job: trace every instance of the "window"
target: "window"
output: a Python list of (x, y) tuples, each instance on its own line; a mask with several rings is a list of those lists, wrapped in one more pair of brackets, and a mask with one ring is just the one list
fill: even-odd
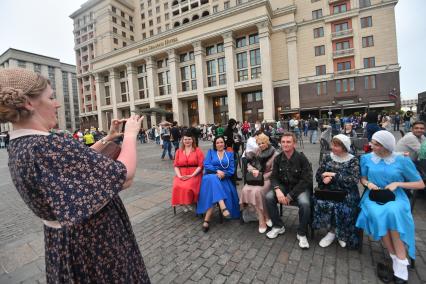
[(245, 52), (241, 53), (239, 53), (235, 56), (237, 56), (237, 65), (238, 81), (243, 81), (248, 80), (248, 74), (247, 53)]
[(125, 17), (125, 13), (122, 11), (121, 13), (121, 17), (125, 18), (123, 17)]
[(375, 75), (371, 75), (369, 76), (365, 76), (364, 79), (364, 88), (367, 89), (375, 89), (376, 87), (376, 82), (375, 77), (376, 79)]
[(322, 16), (322, 9), (320, 9), (312, 11), (312, 19), (317, 19), (322, 18), (323, 14)]
[(337, 42), (336, 45), (336, 50), (345, 50), (350, 48), (350, 42), (348, 41), (345, 41), (341, 42)]
[(157, 68), (162, 68), (166, 66), (163, 64), (165, 62), (162, 60), (158, 60), (157, 63)]
[(143, 77), (139, 77), (138, 80), (138, 87), (139, 99), (144, 99), (148, 97), (147, 94), (148, 90), (146, 90), (147, 83), (146, 85), (147, 76)]
[(213, 6), (213, 13), (217, 13), (218, 11), (218, 5), (214, 5), (216, 6)]
[(339, 93), (353, 91), (355, 90), (354, 83), (355, 79), (353, 78), (348, 78), (350, 79), (346, 79), (336, 80), (336, 93)]
[(343, 30), (348, 30), (349, 28), (348, 22), (342, 22), (344, 23), (336, 24), (334, 25), (335, 31), (336, 32), (345, 31)]
[(153, 20), (149, 20), (149, 25), (150, 27), (153, 26)]
[(117, 28), (115, 27), (113, 27), (113, 33), (117, 33)]
[(133, 41), (134, 41), (134, 36), (132, 35), (130, 35), (130, 40)]
[(145, 39), (146, 39), (146, 33), (142, 33), (142, 38)]
[(255, 79), (260, 78), (261, 74), (261, 66), (260, 49), (253, 49), (255, 50), (250, 50), (250, 56), (251, 74), (251, 79)]
[(161, 33), (161, 27), (158, 27), (157, 30), (157, 34)]
[(141, 3), (140, 7), (142, 12), (143, 9), (144, 11), (144, 3)]
[(363, 48), (368, 47), (374, 46), (374, 43), (373, 36), (369, 36), (365, 37), (362, 37), (362, 46)]
[(118, 44), (118, 39), (117, 38), (113, 38), (113, 40), (114, 44)]
[(110, 88), (109, 86), (105, 86), (105, 99), (106, 105), (110, 105), (111, 103), (110, 92)]
[(371, 4), (370, 0), (359, 0), (359, 7), (362, 8), (366, 7), (371, 6)]
[(164, 10), (168, 9), (168, 3), (164, 3)]
[(316, 38), (323, 37), (324, 35), (324, 31), (323, 27), (318, 27), (320, 28), (316, 28), (312, 31), (314, 31), (314, 38)]
[(168, 20), (169, 18), (169, 13), (165, 13), (165, 20)]
[(225, 1), (224, 4), (224, 8), (225, 10), (229, 8), (230, 8), (230, 1)]
[(130, 26), (130, 31), (134, 32), (132, 31), (134, 31), (133, 26)]
[(217, 43), (217, 53), (225, 52), (224, 51), (224, 44), (223, 43), (219, 43), (218, 45)]
[(137, 72), (138, 74), (145, 73), (146, 73), (146, 65), (144, 64), (137, 67)]
[(318, 65), (320, 66), (316, 66), (316, 76), (322, 75), (326, 75), (326, 65)]
[(160, 13), (160, 7), (158, 5), (156, 8), (156, 13)]
[(335, 14), (342, 13), (347, 11), (347, 8), (346, 3), (342, 3), (344, 4), (337, 5), (333, 7), (333, 14)]
[(169, 71), (164, 72), (158, 73), (158, 77), (159, 93), (160, 96), (166, 95), (171, 93), (170, 76)]
[(148, 10), (148, 16), (151, 17), (152, 15), (152, 10)]
[(129, 21), (132, 22), (133, 22), (133, 17), (131, 16), (129, 16)]
[(183, 67), (181, 69), (181, 79), (182, 91), (196, 90), (196, 75), (195, 66), (193, 63), (192, 65)]
[(325, 55), (325, 46), (323, 45), (319, 46), (316, 46), (315, 49), (315, 56), (318, 56)]
[(341, 62), (337, 63), (337, 71), (341, 71), (350, 70), (351, 68), (351, 62), (349, 61), (344, 61), (346, 62)]
[(206, 53), (207, 57), (208, 55), (212, 55), (212, 54), (216, 53), (216, 51), (215, 46), (208, 46), (210, 47), (206, 47)]
[(249, 45), (255, 44), (259, 43), (259, 37), (257, 33), (255, 34), (249, 35)]
[(117, 23), (117, 19), (114, 17), (112, 17), (112, 21), (113, 23)]
[(127, 44), (128, 43), (124, 42), (122, 44), (123, 47), (127, 46)]
[(126, 32), (122, 31), (122, 36), (125, 37), (126, 37)]
[(142, 29), (145, 29), (146, 26), (145, 23), (142, 23)]
[(361, 28), (362, 28), (372, 27), (372, 16), (367, 16), (369, 17), (364, 17), (360, 19), (361, 21)]
[(211, 60), (206, 62), (207, 64), (207, 81), (208, 87), (212, 87), (217, 85), (216, 74), (216, 60)]
[(122, 102), (126, 102), (128, 101), (127, 98), (127, 93), (126, 82), (120, 82), (121, 99)]
[(122, 27), (126, 27), (126, 26), (125, 22), (121, 21), (121, 25)]
[(246, 46), (246, 37), (243, 37), (236, 39), (236, 48), (240, 48)]
[(370, 58), (365, 58), (363, 59), (364, 67), (365, 68), (370, 68), (375, 67), (375, 57), (368, 57)]
[(151, 7), (152, 5), (152, 1), (150, 0), (146, 1), (148, 2), (148, 7)]
[(116, 13), (116, 9), (113, 5), (111, 8), (113, 13)]
[(157, 23), (160, 23), (161, 21), (161, 17), (157, 17)]
[(218, 68), (219, 78), (219, 85), (223, 85), (226, 84), (226, 71), (225, 58), (223, 57), (217, 59)]
[(327, 82), (317, 82), (316, 85), (316, 95), (318, 96), (322, 95), (326, 95), (327, 93)]
[(165, 30), (169, 30), (170, 28), (170, 24), (166, 24), (165, 28), (167, 29)]
[(141, 13), (141, 19), (145, 19), (145, 14), (143, 13)]

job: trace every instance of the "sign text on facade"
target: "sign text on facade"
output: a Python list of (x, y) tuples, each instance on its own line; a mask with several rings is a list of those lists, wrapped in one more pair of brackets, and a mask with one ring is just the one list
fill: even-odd
[(177, 42), (179, 40), (176, 38), (170, 38), (172, 39), (167, 39), (161, 42), (155, 43), (157, 44), (150, 45), (146, 47), (142, 48), (139, 49), (139, 54), (140, 54), (159, 48), (164, 47), (173, 43)]

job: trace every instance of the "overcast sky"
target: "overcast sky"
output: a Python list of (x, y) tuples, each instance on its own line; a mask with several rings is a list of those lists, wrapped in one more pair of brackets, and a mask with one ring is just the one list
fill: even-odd
[[(0, 55), (10, 47), (57, 58), (66, 63), (75, 64), (75, 58), (73, 49), (74, 45), (72, 30), (73, 25), (69, 15), (79, 8), (86, 0), (0, 0)], [(396, 7), (397, 37), (399, 62), (401, 66), (400, 78), (401, 82), (401, 93), (402, 99), (417, 98), (418, 93), (426, 90), (426, 0), (400, 0)]]

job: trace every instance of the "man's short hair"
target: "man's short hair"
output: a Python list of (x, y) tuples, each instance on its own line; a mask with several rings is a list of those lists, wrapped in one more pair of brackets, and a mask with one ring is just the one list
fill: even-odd
[(424, 126), (425, 128), (426, 126), (425, 122), (421, 121), (416, 121), (412, 124), (412, 128), (416, 127), (415, 126), (415, 125), (420, 124)]
[(292, 137), (295, 144), (297, 141), (296, 135), (292, 132), (284, 132), (281, 137), (280, 140), (281, 143), (281, 139), (284, 137)]

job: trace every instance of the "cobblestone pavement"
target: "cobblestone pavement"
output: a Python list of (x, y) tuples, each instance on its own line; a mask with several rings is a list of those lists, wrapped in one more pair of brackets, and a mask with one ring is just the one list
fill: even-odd
[[(178, 207), (175, 217), (170, 203), (173, 169), (171, 160), (160, 161), (160, 147), (153, 144), (138, 145), (139, 159), (137, 174), (133, 186), (120, 194), (126, 206), (151, 279), (153, 283), (339, 283), (380, 283), (375, 274), (375, 266), (377, 262), (389, 259), (380, 243), (364, 238), (363, 250), (362, 254), (342, 248), (335, 244), (325, 249), (318, 246), (318, 242), (325, 232), (321, 231), (316, 232), (315, 239), (310, 241), (311, 249), (301, 251), (296, 240), (296, 230), (298, 221), (297, 208), (288, 208), (284, 210), (283, 219), (286, 225), (286, 233), (271, 241), (257, 232), (257, 223), (240, 224), (239, 220), (227, 221), (220, 225), (217, 211), (210, 230), (206, 235), (201, 230), (202, 220), (193, 213), (185, 213)], [(12, 185), (7, 166), (7, 155), (5, 149), (0, 149), (0, 283), (44, 283), (44, 247), (41, 221), (29, 211)], [(416, 269), (410, 269), (410, 283), (426, 283), (426, 212), (424, 199), (418, 199), (415, 210), (417, 259), (416, 257)], [(318, 166), (319, 144), (311, 145), (305, 141), (304, 152), (312, 163), (315, 172)], [(210, 142), (200, 142), (204, 151), (210, 147)]]

